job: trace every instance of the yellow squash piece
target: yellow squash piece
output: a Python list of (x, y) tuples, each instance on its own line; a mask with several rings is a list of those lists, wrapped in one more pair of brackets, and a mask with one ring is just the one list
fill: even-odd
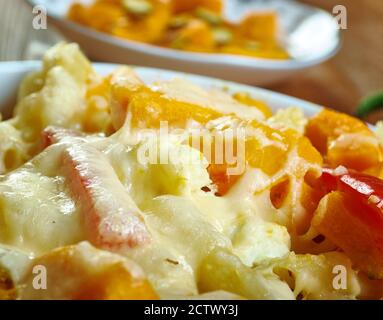
[(336, 191), (329, 194), (324, 198), (321, 201), (313, 219), (313, 224), (315, 228), (345, 252), (352, 261), (356, 267), (365, 272), (370, 278), (383, 279), (383, 219), (382, 221), (380, 210), (375, 210), (362, 202), (351, 195), (338, 191)]
[(382, 150), (378, 139), (365, 123), (353, 117), (331, 110), (325, 109), (310, 120), (306, 128), (306, 135), (312, 143), (327, 159), (327, 163), (332, 167), (336, 167), (342, 165), (348, 168), (363, 171), (376, 166), (382, 161)]
[[(157, 296), (146, 279), (140, 267), (126, 258), (106, 251), (99, 250), (84, 242), (76, 245), (59, 248), (35, 259), (29, 272), (23, 282), (23, 290), (20, 291), (21, 299), (54, 299), (71, 299), (112, 300), (126, 300), (157, 299)], [(46, 290), (39, 290), (40, 286), (46, 285)]]

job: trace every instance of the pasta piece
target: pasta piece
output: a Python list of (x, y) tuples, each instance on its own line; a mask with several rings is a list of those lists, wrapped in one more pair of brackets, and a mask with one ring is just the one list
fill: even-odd
[(127, 105), (129, 102), (129, 96), (125, 96), (127, 90), (134, 92), (144, 85), (143, 83), (132, 69), (127, 67), (121, 67), (111, 74), (110, 84), (111, 86), (111, 114), (113, 126), (117, 130), (122, 127), (125, 122), (127, 115)]
[(95, 148), (87, 145), (74, 144), (65, 149), (63, 157), (63, 168), (65, 176), (73, 194), (77, 198), (77, 203), (81, 208), (85, 221), (85, 226), (88, 236), (92, 243), (99, 247), (118, 250), (118, 249), (146, 245), (150, 240), (150, 235), (142, 219), (140, 211), (123, 187), (117, 176), (104, 155)]
[(303, 135), (305, 131), (305, 127), (307, 123), (307, 119), (305, 118), (302, 110), (295, 107), (290, 107), (292, 108), (282, 109), (278, 110), (275, 115), (268, 119), (268, 123), (274, 127), (283, 129), (284, 128), (290, 128), (295, 130), (299, 133)]
[(211, 224), (208, 221), (193, 203), (192, 201), (184, 197), (166, 196), (162, 196), (154, 199), (148, 206), (146, 211), (152, 212), (153, 216), (147, 217), (148, 223), (155, 227), (160, 237), (158, 240), (163, 237), (168, 239), (169, 243), (173, 242), (173, 249), (178, 249), (193, 268), (195, 268), (207, 254), (217, 247), (226, 248), (230, 247), (230, 240), (222, 234)]
[(41, 70), (27, 75), (20, 84), (18, 95), (18, 102), (25, 98), (31, 94), (39, 92), (45, 85), (48, 72), (52, 69), (58, 66), (62, 68), (75, 80), (78, 85), (83, 87), (87, 81), (94, 73), (93, 69), (89, 61), (82, 53), (78, 45), (73, 43), (69, 44), (63, 43), (59, 43), (46, 52), (43, 59), (43, 66)]
[(215, 225), (211, 224), (208, 218), (199, 209), (193, 201), (187, 197), (167, 196), (160, 196), (148, 201), (143, 209), (147, 226), (152, 233), (152, 242), (142, 250), (131, 250), (126, 252), (127, 256), (138, 262), (146, 272), (153, 286), (161, 297), (178, 296), (192, 296), (198, 294), (196, 279), (198, 267), (207, 255), (216, 248), (230, 248), (230, 239), (221, 233)]
[(22, 165), (26, 161), (30, 158), (29, 152), (30, 146), (23, 141), (21, 133), (14, 127), (12, 121), (4, 121), (0, 123), (0, 174), (6, 173)]
[(238, 230), (235, 234), (232, 240), (233, 248), (233, 253), (237, 255), (245, 265), (250, 266), (256, 265), (269, 260), (282, 257), (286, 255), (290, 252), (290, 237), (285, 227), (272, 223), (265, 222), (261, 220), (254, 219), (254, 217), (249, 218), (244, 220), (243, 224), (238, 227)]
[(44, 129), (48, 126), (57, 126), (79, 130), (88, 130), (93, 132), (108, 131), (110, 126), (109, 106), (107, 99), (107, 89), (104, 95), (104, 104), (97, 103), (102, 97), (98, 96), (99, 92), (93, 87), (99, 81), (103, 82), (94, 72), (90, 63), (75, 44), (60, 43), (51, 49), (45, 54), (42, 69), (27, 76), (20, 86), (18, 103), (15, 109), (13, 124), (20, 132), (23, 140), (32, 144), (32, 155), (41, 150), (39, 137)]
[(192, 296), (177, 296), (171, 295), (167, 297), (165, 297), (165, 299), (176, 300), (210, 300), (214, 301), (215, 300), (246, 300), (246, 299), (238, 295), (228, 292), (221, 290), (217, 291), (209, 292)]
[(75, 243), (84, 239), (80, 214), (65, 184), (64, 178), (57, 173), (60, 165), (60, 159), (62, 152), (62, 146), (54, 145), (43, 152), (28, 163), (4, 176), (0, 182), (0, 228), (0, 241), (4, 243), (22, 248), (28, 252), (40, 254), (59, 246)]
[(252, 269), (243, 265), (237, 257), (223, 250), (215, 250), (203, 262), (199, 271), (199, 277), (198, 281), (200, 290), (203, 293), (216, 290), (224, 290), (244, 297), (249, 299), (264, 300), (271, 300), (280, 299), (287, 300), (294, 299), (294, 296), (288, 285), (279, 279), (276, 275), (269, 272), (264, 272)]
[(354, 299), (360, 294), (360, 287), (357, 277), (357, 273), (352, 269), (350, 260), (343, 254), (338, 252), (332, 252), (320, 255), (297, 255), (292, 253), (286, 258), (274, 261), (270, 261), (268, 265), (264, 266), (260, 266), (254, 270), (271, 271), (279, 276), (279, 278), (289, 284), (297, 299), (315, 300), (318, 299)]
[(289, 129), (281, 131), (273, 129), (265, 125), (255, 123), (248, 129), (245, 147), (247, 164), (245, 173), (229, 191), (227, 197), (241, 197), (252, 200), (258, 208), (257, 212), (267, 221), (275, 222), (286, 227), (292, 237), (306, 232), (310, 226), (313, 211), (308, 210), (305, 199), (310, 191), (306, 186), (307, 180), (318, 178), (321, 174), (321, 168), (322, 158), (307, 139), (302, 137), (294, 130)]
[(0, 244), (0, 300), (13, 300), (17, 298), (17, 285), (24, 276), (26, 271), (30, 264), (31, 259), (26, 253), (19, 250), (13, 247), (1, 246)]
[(59, 66), (63, 68), (77, 83), (80, 87), (84, 86), (90, 77), (94, 75), (94, 71), (92, 66), (90, 62), (81, 51), (78, 44), (72, 43), (68, 44), (63, 42), (56, 45), (46, 52), (43, 59), (43, 73), (47, 73), (47, 72), (55, 67)]
[(61, 128), (59, 127), (49, 126), (43, 131), (42, 138), (42, 145), (43, 149), (53, 144), (61, 142), (65, 139), (68, 138), (84, 137), (85, 135), (82, 133), (78, 131)]
[(111, 107), (110, 94), (111, 87), (110, 82), (110, 76), (104, 77), (98, 77), (96, 76), (91, 78), (90, 82), (88, 84), (85, 96), (86, 104), (86, 109), (83, 114), (81, 120), (82, 130), (88, 133), (104, 133), (108, 135), (112, 134), (114, 131), (110, 111)]
[(72, 128), (78, 126), (78, 122), (80, 115), (84, 108), (83, 103), (83, 90), (69, 73), (62, 66), (55, 66), (47, 72), (44, 86), (39, 92), (31, 94), (19, 102), (15, 110), (15, 114), (17, 118), (16, 127), (22, 131), (23, 137), (26, 141), (32, 142), (36, 142), (40, 136), (41, 132), (49, 125), (54, 125)]

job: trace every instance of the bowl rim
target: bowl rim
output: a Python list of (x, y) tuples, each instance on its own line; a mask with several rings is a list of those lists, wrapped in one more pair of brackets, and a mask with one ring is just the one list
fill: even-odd
[[(63, 16), (55, 14), (48, 14), (48, 19), (51, 18), (56, 26), (67, 28), (84, 36), (89, 36), (96, 40), (124, 49), (135, 51), (144, 55), (149, 55), (170, 60), (174, 60), (178, 62), (184, 62), (206, 64), (217, 66), (229, 66), (241, 68), (247, 68), (263, 70), (298, 70), (308, 68), (323, 63), (336, 55), (342, 46), (343, 40), (342, 32), (338, 32), (338, 40), (336, 46), (323, 55), (306, 59), (296, 59), (282, 60), (243, 56), (231, 54), (200, 53), (196, 52), (191, 52), (162, 47), (150, 44), (127, 39), (123, 39), (112, 35), (95, 30), (72, 21)], [(38, 5), (38, 0), (24, 0), (31, 6)], [(328, 15), (328, 12), (317, 7), (316, 9)], [(306, 4), (298, 4), (305, 7), (313, 7)]]
[[(280, 109), (285, 109), (289, 107), (298, 107), (304, 112), (305, 116), (312, 116), (321, 111), (324, 107), (314, 103), (278, 92), (258, 87), (206, 76), (158, 68), (137, 66), (133, 65), (127, 65), (137, 71), (138, 75), (142, 77), (144, 82), (151, 78), (157, 77), (159, 79), (184, 78), (201, 85), (206, 84), (208, 87), (227, 91), (232, 93), (239, 92), (245, 92), (267, 103), (272, 107), (273, 111)], [(0, 74), (22, 74), (39, 70), (42, 64), (42, 61), (30, 60), (24, 61), (0, 61)], [(91, 62), (96, 71), (102, 74), (106, 74), (110, 72), (114, 69), (120, 66), (126, 66), (126, 64), (107, 63), (99, 62)]]

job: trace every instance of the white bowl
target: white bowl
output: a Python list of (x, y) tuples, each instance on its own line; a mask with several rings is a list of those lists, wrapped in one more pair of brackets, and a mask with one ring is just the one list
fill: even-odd
[[(231, 92), (244, 92), (249, 94), (253, 97), (266, 102), (274, 111), (283, 108), (287, 108), (293, 106), (301, 108), (304, 112), (306, 116), (311, 116), (317, 113), (322, 107), (302, 100), (267, 90), (236, 83), (195, 75), (188, 74), (172, 71), (151, 68), (139, 67), (134, 67), (137, 73), (147, 84), (159, 80), (168, 80), (175, 77), (180, 78), (185, 78), (206, 88), (223, 88)], [(5, 119), (12, 114), (18, 87), (21, 81), (26, 74), (32, 71), (37, 70), (41, 67), (41, 63), (36, 61), (27, 61), (23, 62), (0, 62), (0, 95), (0, 111)], [(100, 74), (105, 75), (109, 73), (119, 65), (103, 63), (94, 63), (93, 65)]]
[(334, 17), (322, 10), (309, 6), (300, 4), (292, 0), (245, 1), (235, 0), (226, 0), (225, 16), (231, 20), (238, 20), (248, 11), (274, 8), (279, 14), (281, 22), (281, 33), (280, 38), (293, 58), (289, 60), (276, 60), (247, 57), (235, 55), (193, 53), (175, 50), (117, 38), (82, 26), (66, 19), (66, 14), (72, 2), (88, 3), (92, 0), (25, 0), (32, 5), (42, 5), (47, 9), (49, 22), (56, 26), (69, 40), (79, 43), (90, 58), (102, 61), (162, 68), (206, 75), (229, 80), (256, 85), (266, 85), (280, 81), (297, 72), (319, 64), (335, 55), (341, 44), (339, 27)]

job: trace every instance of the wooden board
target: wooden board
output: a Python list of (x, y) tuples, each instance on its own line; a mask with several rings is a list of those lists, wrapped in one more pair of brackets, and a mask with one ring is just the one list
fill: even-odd
[(331, 12), (335, 5), (340, 4), (346, 6), (348, 13), (348, 29), (343, 31), (344, 44), (341, 50), (335, 58), (328, 62), (294, 77), (284, 83), (271, 87), (272, 89), (345, 112), (352, 113), (362, 97), (377, 90), (383, 90), (383, 0), (304, 0), (303, 2), (321, 7)]

